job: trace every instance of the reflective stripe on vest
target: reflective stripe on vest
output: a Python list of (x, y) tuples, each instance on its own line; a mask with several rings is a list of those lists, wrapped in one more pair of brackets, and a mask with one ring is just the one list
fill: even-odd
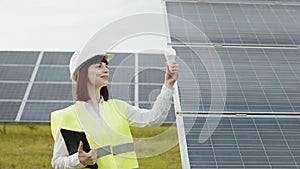
[(134, 144), (132, 143), (126, 143), (124, 144), (116, 145), (112, 147), (111, 146), (107, 146), (101, 147), (96, 149), (98, 159), (99, 158), (100, 158), (107, 155), (112, 154), (114, 155), (118, 155), (129, 152), (133, 152), (134, 150)]
[(111, 154), (110, 147), (111, 146), (104, 146), (106, 147), (101, 147), (96, 149), (98, 159), (99, 158), (104, 157), (104, 156), (109, 155)]
[(126, 143), (124, 144), (116, 145), (112, 147), (112, 151), (114, 155), (117, 155), (129, 152), (134, 151), (134, 147), (133, 143)]
[(51, 126), (53, 137), (56, 138), (57, 131), (61, 128), (77, 131), (84, 131), (86, 135), (91, 148), (96, 150), (98, 157), (97, 163), (99, 168), (110, 168), (114, 169), (121, 168), (126, 168), (130, 169), (134, 168), (138, 168), (138, 164), (134, 150), (133, 140), (131, 134), (128, 122), (124, 115), (126, 108), (127, 104), (121, 101), (117, 100), (112, 100), (104, 102), (103, 109), (103, 115), (104, 125), (102, 125), (96, 121), (94, 117), (87, 111), (82, 102), (77, 102), (73, 105), (65, 109), (54, 112), (51, 115)]

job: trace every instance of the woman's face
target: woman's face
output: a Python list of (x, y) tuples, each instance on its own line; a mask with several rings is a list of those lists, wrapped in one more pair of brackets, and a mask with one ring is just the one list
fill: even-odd
[(100, 88), (108, 85), (109, 75), (109, 71), (107, 66), (106, 63), (102, 62), (98, 62), (100, 63), (93, 64), (89, 66), (88, 71), (88, 77), (89, 83), (97, 88)]

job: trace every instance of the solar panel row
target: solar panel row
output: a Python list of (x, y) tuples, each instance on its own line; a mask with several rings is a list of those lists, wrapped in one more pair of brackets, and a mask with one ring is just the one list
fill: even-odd
[[(74, 86), (69, 77), (69, 71), (68, 64), (73, 52), (17, 52), (1, 51), (0, 56), (1, 61), (0, 68), (0, 121), (5, 122), (9, 121), (12, 122), (50, 122), (50, 112), (66, 107), (74, 102)], [(109, 88), (111, 98), (126, 100), (133, 105), (136, 101), (141, 108), (151, 108), (154, 101), (159, 92), (163, 82), (164, 76), (164, 65), (159, 62), (163, 59), (163, 55), (154, 55), (150, 57), (146, 54), (140, 54), (139, 65), (139, 69), (135, 69), (135, 54), (118, 53), (109, 65), (110, 69), (110, 80), (112, 81)], [(175, 122), (175, 114), (170, 112), (166, 122)], [(139, 83), (135, 85), (135, 78), (138, 78)], [(135, 99), (135, 93), (139, 96)], [(153, 57), (158, 59), (153, 59)]]
[[(241, 1), (229, 2), (223, 1), (217, 3), (203, 2), (199, 2), (167, 2), (167, 11), (169, 15), (173, 15), (185, 19), (198, 28), (202, 32), (205, 34), (211, 43), (234, 44), (247, 45), (251, 44), (284, 46), (287, 45), (300, 45), (300, 30), (298, 29), (300, 21), (299, 15), (300, 15), (300, 5), (285, 5), (263, 4), (244, 4), (249, 1)], [(170, 31), (173, 38), (181, 39), (187, 43), (210, 43), (205, 39), (199, 39), (197, 32), (191, 31), (177, 22), (172, 22), (170, 25)], [(174, 39), (172, 42), (175, 43)]]
[[(186, 69), (181, 69), (181, 77), (178, 83), (181, 98), (180, 102), (181, 110), (177, 116), (177, 123), (183, 168), (292, 168), (299, 168), (300, 162), (299, 145), (300, 133), (299, 109), (300, 101), (300, 69), (299, 30), (300, 16), (299, 3), (295, 1), (265, 0), (218, 1), (166, 1), (171, 37), (171, 45), (175, 47), (182, 65), (187, 64)], [(237, 116), (231, 114), (256, 114), (252, 116)]]
[[(186, 115), (181, 117), (183, 118), (187, 143), (187, 149), (189, 154), (190, 166), (192, 168), (265, 168), (297, 168), (300, 164), (300, 147), (299, 143), (300, 139), (300, 131), (299, 133), (300, 123), (299, 118), (265, 117), (251, 117), (223, 116), (219, 122), (217, 128), (210, 128), (210, 123), (206, 124), (207, 118), (215, 118), (217, 117), (194, 115), (186, 116)], [(209, 135), (208, 140), (203, 140), (199, 139), (200, 134)]]
[[(26, 52), (17, 51), (19, 52), (2, 51), (0, 53), (1, 63), (0, 67), (1, 71), (0, 75), (1, 111), (0, 115), (1, 121), (9, 121), (13, 122), (18, 121), (49, 122), (50, 119), (49, 112), (56, 109), (62, 108), (72, 103), (71, 83), (69, 79), (67, 66), (68, 60), (72, 54), (72, 52)], [(63, 82), (65, 84), (58, 84)]]
[[(179, 46), (175, 48), (180, 58), (181, 65), (185, 64), (189, 65), (190, 70), (185, 69), (181, 69), (181, 79), (178, 83), (180, 91), (184, 91), (181, 96), (181, 106), (184, 111), (210, 111), (212, 96), (211, 94), (212, 88), (220, 85), (225, 86), (227, 94), (224, 110), (226, 112), (281, 112), (285, 113), (294, 112), (300, 112), (300, 70), (299, 66), (300, 62), (300, 51), (296, 49), (267, 49), (261, 48), (257, 49), (249, 48), (234, 48), (188, 47), (181, 47)], [(218, 56), (217, 58), (221, 61), (223, 67), (216, 67), (217, 76), (224, 72), (226, 80), (225, 83), (215, 84), (211, 83), (211, 76), (206, 68), (208, 67), (203, 63), (213, 63), (217, 61), (211, 56), (215, 54), (212, 50), (215, 50)], [(190, 106), (192, 104), (198, 104), (192, 101), (195, 96), (191, 95), (195, 89), (185, 85), (187, 83), (192, 80), (196, 80), (199, 90), (199, 99), (198, 107)], [(190, 76), (190, 71), (194, 74), (194, 79), (188, 78), (184, 78)], [(223, 97), (222, 94), (216, 97)], [(180, 89), (182, 85), (184, 88)]]

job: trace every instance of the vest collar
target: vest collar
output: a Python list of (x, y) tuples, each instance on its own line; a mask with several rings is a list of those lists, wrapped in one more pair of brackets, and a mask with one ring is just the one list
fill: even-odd
[(107, 135), (105, 130), (105, 128), (109, 127), (105, 124), (105, 121), (103, 125), (102, 125), (88, 112), (84, 105), (84, 102), (80, 101), (77, 101), (74, 107), (77, 118), (82, 128), (90, 139), (100, 147), (104, 146), (110, 142), (108, 139), (110, 138), (105, 135)]

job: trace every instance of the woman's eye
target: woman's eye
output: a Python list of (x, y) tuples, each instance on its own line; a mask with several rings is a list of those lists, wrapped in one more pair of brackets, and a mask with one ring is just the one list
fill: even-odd
[(98, 68), (102, 68), (103, 66), (107, 68), (108, 68), (108, 65), (104, 64), (105, 65), (101, 64), (97, 64), (96, 67)]

